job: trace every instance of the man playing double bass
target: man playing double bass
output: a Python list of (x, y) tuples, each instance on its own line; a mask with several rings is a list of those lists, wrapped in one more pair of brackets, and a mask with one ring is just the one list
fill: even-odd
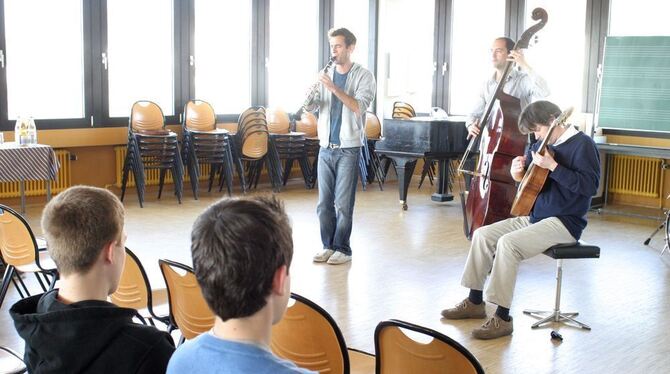
[(550, 92), (547, 83), (543, 78), (536, 74), (526, 61), (521, 51), (513, 50), (515, 42), (509, 38), (503, 37), (495, 39), (491, 48), (491, 55), (493, 66), (495, 70), (494, 74), (485, 82), (477, 101), (477, 102), (466, 123), (470, 136), (477, 136), (480, 132), (480, 128), (477, 126), (481, 117), (484, 113), (488, 101), (500, 81), (508, 61), (513, 61), (523, 70), (511, 70), (503, 87), (503, 92), (509, 95), (519, 98), (522, 109), (531, 102), (547, 97)]
[(514, 180), (520, 182), (531, 163), (538, 167), (550, 170), (547, 180), (537, 198), (529, 216), (514, 217), (481, 227), (474, 232), (471, 246), (461, 281), (462, 285), (470, 289), (469, 296), (453, 308), (443, 310), (441, 314), (446, 319), (486, 318), (486, 312), (483, 291), (487, 276), (490, 271), (490, 278), (486, 293), (486, 300), (497, 305), (496, 313), (479, 328), (473, 331), (474, 338), (489, 339), (510, 335), (513, 330), (512, 319), (509, 314), (519, 263), (541, 253), (553, 245), (565, 243), (576, 243), (586, 225), (586, 214), (593, 196), (597, 191), (600, 175), (599, 155), (594, 142), (590, 137), (572, 127), (556, 127), (550, 134), (548, 151), (543, 154), (536, 153), (542, 140), (547, 136), (551, 124), (561, 113), (559, 107), (549, 101), (538, 101), (528, 105), (521, 113), (518, 124), (519, 129), (523, 134), (533, 133), (538, 140), (529, 148), (525, 155), (514, 158), (510, 172)]

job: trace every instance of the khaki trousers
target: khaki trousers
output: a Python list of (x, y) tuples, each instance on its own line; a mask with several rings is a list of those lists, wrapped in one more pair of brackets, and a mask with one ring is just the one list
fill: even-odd
[(572, 236), (559, 219), (554, 216), (533, 224), (530, 223), (529, 216), (506, 219), (490, 225), (481, 227), (474, 232), (471, 247), (462, 277), (461, 284), (465, 287), (477, 290), (483, 290), (487, 276), (490, 270), (490, 279), (485, 294), (485, 299), (501, 307), (510, 308), (516, 281), (519, 263), (523, 260), (533, 257), (543, 252), (553, 245), (567, 243), (575, 243), (576, 239)]

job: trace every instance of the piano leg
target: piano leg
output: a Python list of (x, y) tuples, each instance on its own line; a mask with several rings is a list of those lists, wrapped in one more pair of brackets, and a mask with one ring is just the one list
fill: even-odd
[(448, 181), (449, 183), (449, 172), (450, 164), (449, 159), (438, 159), (438, 177), (437, 188), (436, 192), (432, 194), (431, 199), (432, 201), (441, 202), (452, 201), (454, 197), (449, 192)]
[(408, 188), (418, 159), (412, 159), (401, 157), (395, 157), (391, 157), (395, 165), (398, 178), (399, 190), (399, 201), (402, 206), (403, 211), (408, 209), (407, 200), (407, 194)]

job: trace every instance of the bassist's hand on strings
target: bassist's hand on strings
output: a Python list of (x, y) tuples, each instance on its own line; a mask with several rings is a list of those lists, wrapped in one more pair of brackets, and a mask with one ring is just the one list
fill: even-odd
[(530, 71), (531, 69), (526, 60), (522, 51), (520, 50), (513, 50), (509, 52), (508, 56), (507, 61), (512, 61), (514, 62), (524, 70), (526, 71)]
[(477, 119), (467, 126), (468, 134), (469, 134), (468, 138), (472, 138), (478, 136), (482, 130), (478, 127), (479, 119)]
[(554, 171), (558, 164), (554, 159), (552, 154), (548, 150), (544, 154), (540, 154), (532, 151), (532, 156), (533, 158), (532, 163), (540, 167)]

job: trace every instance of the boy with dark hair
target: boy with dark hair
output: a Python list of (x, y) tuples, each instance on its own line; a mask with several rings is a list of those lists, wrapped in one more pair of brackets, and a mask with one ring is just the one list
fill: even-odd
[(269, 348), (272, 325), (280, 321), (286, 309), (290, 293), (290, 279), (289, 270), (293, 253), (292, 231), (286, 214), (280, 201), (273, 197), (256, 197), (222, 200), (209, 207), (197, 219), (193, 226), (191, 247), (195, 274), (205, 299), (216, 316), (214, 326), (211, 331), (185, 343), (175, 353), (169, 364), (168, 373), (206, 372), (213, 373), (311, 373), (273, 355)]
[(42, 218), (42, 227), (48, 243), (48, 249), (56, 264), (61, 277), (60, 288), (22, 300), (12, 306), (10, 313), (19, 334), (26, 342), (24, 359), (30, 373), (163, 373), (174, 348), (171, 336), (152, 327), (131, 322), (137, 310), (118, 307), (106, 301), (118, 286), (125, 260), (124, 208), (118, 198), (109, 191), (95, 187), (75, 186), (61, 193), (45, 206)]

